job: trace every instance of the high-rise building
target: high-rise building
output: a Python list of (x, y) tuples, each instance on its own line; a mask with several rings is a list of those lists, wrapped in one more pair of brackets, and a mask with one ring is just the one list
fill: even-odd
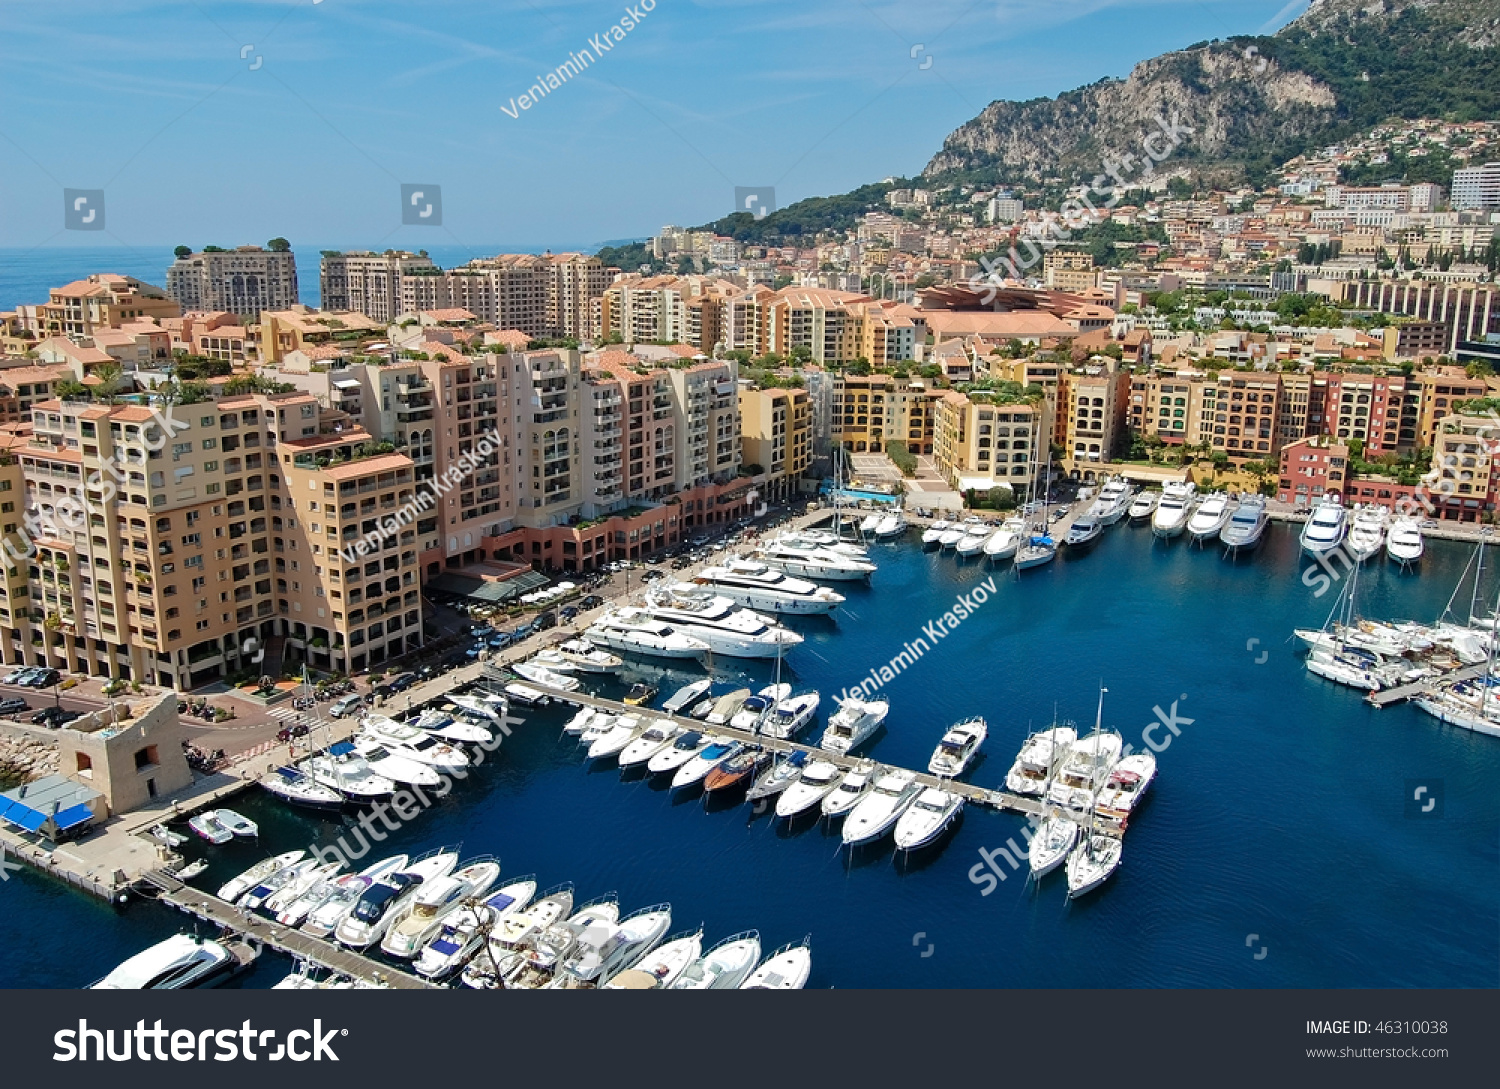
[(226, 311), (248, 320), (256, 319), (262, 310), (288, 309), (299, 301), (294, 254), (289, 250), (268, 250), (258, 246), (243, 246), (230, 250), (210, 250), (178, 257), (167, 271), (166, 294), (179, 303), (183, 311), (211, 312)]
[(812, 443), (812, 406), (807, 389), (778, 387), (758, 389), (742, 384), (739, 394), (742, 438), (741, 457), (745, 468), (760, 467), (758, 478), (764, 485), (766, 498), (782, 500), (796, 494), (799, 480), (810, 467)]
[(474, 261), (454, 269), (411, 269), (401, 277), (401, 313), (461, 308), (502, 329), (515, 329), (537, 338), (589, 338), (596, 335), (593, 318), (594, 300), (603, 294), (611, 273), (596, 257), (573, 253), (551, 255), (506, 254)]
[(320, 270), (321, 308), (327, 311), (357, 311), (379, 322), (393, 322), (402, 312), (402, 279), (415, 270), (434, 270), (438, 267), (424, 254), (414, 254), (407, 251), (387, 251), (380, 253), (365, 251), (351, 251), (346, 253), (324, 252)]
[(1491, 162), (1475, 167), (1461, 168), (1454, 171), (1451, 190), (1453, 208), (1463, 210), (1500, 209), (1500, 162)]

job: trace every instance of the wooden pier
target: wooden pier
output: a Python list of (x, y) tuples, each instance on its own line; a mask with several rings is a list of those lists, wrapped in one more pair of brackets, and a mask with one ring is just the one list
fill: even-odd
[(248, 941), (278, 950), (291, 956), (370, 986), (397, 989), (436, 989), (434, 985), (415, 976), (376, 962), (340, 946), (279, 925), (275, 921), (240, 909), (211, 894), (186, 886), (165, 874), (153, 874), (158, 879), (150, 882), (163, 890), (158, 900), (237, 935)]
[[(644, 722), (666, 720), (683, 729), (724, 736), (755, 745), (777, 754), (800, 752), (835, 765), (846, 771), (857, 770), (868, 772), (880, 768), (889, 772), (912, 775), (920, 784), (960, 795), (970, 802), (1000, 810), (1021, 813), (1039, 818), (1060, 817), (1088, 825), (1088, 814), (1050, 804), (1040, 798), (1020, 795), (1001, 790), (993, 790), (884, 763), (869, 757), (850, 757), (793, 741), (770, 738), (764, 735), (726, 725), (714, 725), (647, 707), (633, 706), (575, 691), (571, 692), (546, 686), (523, 678), (515, 678), (528, 687), (544, 693), (557, 702), (601, 710), (616, 715), (634, 714)], [(499, 694), (511, 679), (492, 667), (479, 680)], [(1100, 833), (1116, 837), (1123, 836), (1123, 828), (1116, 822), (1096, 817), (1092, 826)]]
[(1365, 700), (1374, 706), (1381, 708), (1431, 693), (1438, 685), (1474, 679), (1484, 675), (1488, 668), (1488, 663), (1480, 663), (1456, 670), (1435, 678), (1430, 678), (1405, 685), (1368, 693)]

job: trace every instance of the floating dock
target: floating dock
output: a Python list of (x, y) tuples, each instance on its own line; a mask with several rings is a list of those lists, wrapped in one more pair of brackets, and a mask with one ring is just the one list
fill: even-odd
[(1480, 663), (1446, 673), (1441, 676), (1378, 691), (1367, 693), (1366, 702), (1380, 708), (1428, 694), (1440, 685), (1474, 679), (1483, 676), (1488, 668), (1488, 663)]

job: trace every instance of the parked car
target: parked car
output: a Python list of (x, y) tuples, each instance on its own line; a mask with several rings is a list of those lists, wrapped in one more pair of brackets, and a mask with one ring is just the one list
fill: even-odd
[(590, 594), (583, 598), (579, 603), (579, 608), (583, 610), (590, 610), (602, 606), (604, 602), (600, 595)]
[(51, 725), (54, 717), (61, 713), (61, 709), (57, 707), (47, 707), (38, 711), (32, 716), (30, 720), (33, 725)]
[(83, 717), (86, 712), (75, 710), (66, 710), (64, 709), (52, 715), (51, 724), (53, 728), (59, 728), (76, 719)]
[(534, 624), (537, 631), (546, 630), (555, 627), (557, 622), (556, 616), (551, 613), (547, 613), (538, 617)]
[(510, 633), (495, 633), (490, 638), (487, 645), (492, 648), (497, 649), (502, 649), (510, 644), (512, 640)]
[(19, 714), (29, 710), (29, 705), (26, 700), (15, 697), (0, 700), (0, 716), (10, 716)]
[(388, 687), (391, 693), (398, 693), (411, 687), (418, 682), (417, 674), (413, 672), (403, 672), (388, 682)]
[(50, 687), (58, 683), (61, 678), (59, 671), (51, 668), (42, 668), (34, 671), (32, 675), (17, 683), (24, 686), (41, 688)]
[(34, 671), (35, 667), (23, 667), (12, 671), (5, 676), (0, 682), (6, 684), (17, 684), (28, 674)]
[(568, 605), (563, 607), (560, 611), (560, 616), (565, 620), (572, 620), (577, 616), (579, 611), (577, 607), (572, 605)]
[(337, 700), (329, 709), (330, 716), (334, 718), (343, 718), (353, 713), (362, 705), (362, 697), (358, 695), (348, 695)]

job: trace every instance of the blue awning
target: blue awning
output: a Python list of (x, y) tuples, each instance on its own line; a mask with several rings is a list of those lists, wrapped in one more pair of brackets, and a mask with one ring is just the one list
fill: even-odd
[(354, 746), (348, 742), (338, 742), (329, 747), (329, 753), (334, 756), (341, 756), (346, 755), (355, 751)]
[(88, 805), (78, 805), (59, 812), (54, 819), (55, 825), (59, 831), (67, 831), (90, 821), (95, 817), (93, 811)]
[(48, 819), (48, 814), (22, 807), (16, 807), (23, 809), (22, 813), (13, 811), (6, 819), (30, 832), (37, 832)]
[(0, 819), (7, 819), (9, 812), (15, 803), (8, 799), (0, 795)]

